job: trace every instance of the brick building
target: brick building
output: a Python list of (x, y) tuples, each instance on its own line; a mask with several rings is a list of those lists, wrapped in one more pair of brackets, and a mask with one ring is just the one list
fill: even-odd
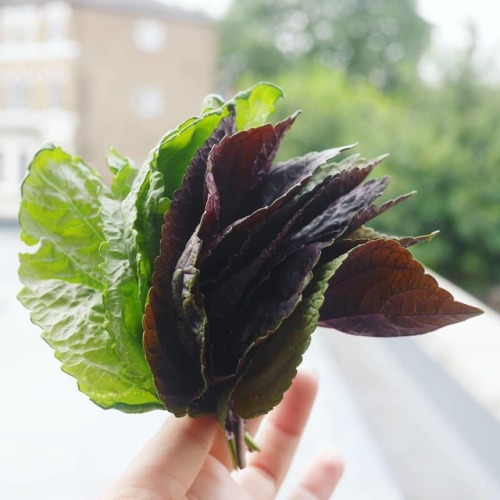
[(0, 218), (16, 217), (19, 200), (19, 185), (31, 157), (43, 143), (52, 142), (83, 158), (102, 171), (107, 148), (111, 145), (141, 163), (162, 134), (189, 116), (198, 113), (203, 97), (214, 90), (216, 47), (216, 29), (213, 21), (199, 15), (181, 11), (152, 0), (0, 0)]

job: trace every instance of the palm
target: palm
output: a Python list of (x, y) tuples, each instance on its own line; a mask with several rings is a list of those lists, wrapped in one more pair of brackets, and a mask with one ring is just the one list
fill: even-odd
[[(101, 500), (112, 500), (132, 498), (141, 500), (199, 498), (210, 500), (257, 499), (262, 500), (275, 498), (292, 460), (315, 397), (317, 386), (316, 378), (312, 374), (300, 373), (280, 405), (267, 417), (263, 420), (256, 438), (262, 445), (262, 451), (250, 455), (247, 468), (236, 472), (232, 471), (231, 461), (222, 433), (213, 417), (170, 419), (134, 462), (126, 473), (102, 496)], [(342, 462), (330, 454), (324, 454), (315, 460), (294, 491), (292, 498), (328, 499), (342, 473)], [(260, 421), (250, 422), (250, 431), (254, 432), (259, 427)]]

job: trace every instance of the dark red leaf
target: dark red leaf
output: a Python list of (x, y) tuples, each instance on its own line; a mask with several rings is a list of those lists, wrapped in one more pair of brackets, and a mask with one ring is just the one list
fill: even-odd
[(389, 182), (389, 178), (385, 177), (381, 179), (372, 180), (359, 185), (337, 199), (327, 208), (323, 210), (307, 224), (293, 235), (290, 239), (290, 243), (295, 246), (304, 244), (314, 241), (334, 239), (343, 234), (352, 219), (356, 217), (366, 207), (371, 205), (375, 199), (379, 197)]
[(234, 115), (230, 116), (224, 119), (192, 160), (183, 179), (181, 187), (174, 193), (169, 210), (165, 216), (162, 232), (162, 237), (161, 241), (162, 249), (160, 261), (155, 267), (155, 271), (159, 276), (160, 281), (167, 282), (171, 280), (176, 264), (188, 241), (198, 225), (204, 210), (206, 202), (203, 197), (207, 159), (211, 150), (228, 133), (234, 129)]
[(287, 317), (294, 309), (301, 297), (302, 292), (312, 277), (312, 271), (319, 258), (323, 244), (315, 243), (306, 246), (301, 250), (289, 256), (281, 263), (273, 268), (268, 279), (261, 284), (254, 292), (238, 316), (232, 331), (229, 346), (231, 352), (238, 352), (241, 357), (247, 346), (259, 339), (265, 338), (277, 329), (282, 320)]
[(397, 241), (401, 246), (406, 248), (422, 242), (427, 242), (433, 239), (438, 233), (437, 231), (429, 234), (415, 237), (411, 236), (403, 237), (391, 236), (382, 234), (366, 226), (363, 226), (352, 233), (346, 235), (335, 241), (330, 245), (326, 246), (322, 253), (321, 260), (322, 263), (330, 262), (342, 255), (347, 253), (356, 247), (363, 245), (371, 241), (385, 239)]
[[(312, 233), (319, 235), (318, 231), (324, 218), (324, 213), (339, 203), (339, 199), (347, 195), (361, 184), (384, 157), (380, 157), (370, 162), (359, 165), (355, 162), (353, 167), (345, 169), (333, 175), (328, 176), (320, 183), (314, 186), (312, 190), (303, 194), (303, 198), (296, 203), (301, 207), (300, 212), (295, 219), (295, 226), (291, 233), (289, 242), (290, 252), (315, 239)], [(375, 197), (369, 196), (370, 187), (366, 191), (367, 196), (359, 196), (363, 205), (369, 204)], [(384, 189), (386, 181), (382, 179), (380, 189)], [(351, 212), (350, 219), (355, 215)], [(367, 189), (361, 186), (362, 191)]]
[[(206, 245), (200, 257), (200, 262), (204, 275), (202, 279), (206, 282), (213, 281), (229, 274), (227, 269), (233, 269), (232, 259), (243, 261), (242, 251), (250, 236), (257, 237), (258, 233), (266, 227), (264, 223), (276, 218), (285, 221), (289, 218), (290, 208), (281, 208), (289, 203), (312, 176), (308, 175), (268, 206), (264, 207), (237, 221), (224, 228), (222, 232)], [(282, 213), (286, 210), (286, 214)]]
[[(203, 390), (205, 384), (203, 372), (204, 364), (203, 314), (200, 308), (200, 297), (193, 273), (201, 245), (196, 233), (202, 214), (216, 203), (213, 194), (204, 204), (203, 199), (207, 159), (212, 148), (229, 132), (234, 128), (234, 116), (224, 119), (205, 144), (197, 153), (189, 166), (181, 187), (174, 194), (169, 211), (166, 215), (162, 231), (160, 254), (156, 260), (151, 289), (144, 317), (144, 343), (145, 353), (154, 376), (156, 386), (161, 399), (171, 411), (178, 415), (185, 414), (188, 409), (189, 402), (198, 397)], [(190, 298), (184, 305), (179, 303), (179, 298), (184, 297), (183, 288), (187, 288)], [(204, 228), (214, 221), (207, 216)]]
[[(302, 184), (297, 185), (270, 206), (260, 210), (235, 224), (227, 238), (214, 247), (212, 254), (203, 265), (204, 275), (202, 279), (205, 283), (211, 279), (218, 281), (215, 304), (223, 303), (227, 306), (219, 313), (226, 317), (230, 316), (233, 310), (229, 305), (236, 307), (241, 296), (246, 293), (251, 282), (255, 282), (256, 278), (263, 267), (269, 270), (274, 265), (284, 259), (286, 255), (294, 252), (307, 244), (331, 236), (318, 231), (331, 228), (328, 224), (337, 224), (338, 230), (343, 230), (350, 219), (378, 196), (386, 185), (386, 179), (359, 185), (373, 169), (375, 161), (361, 168), (356, 167), (339, 173), (324, 180), (320, 185), (292, 200), (290, 194)], [(325, 209), (329, 204), (335, 206), (335, 202), (343, 204), (337, 219), (328, 213), (324, 221)], [(301, 183), (310, 179), (312, 174), (305, 178), (301, 179)], [(275, 211), (278, 202), (285, 205)], [(359, 190), (351, 191), (357, 185)], [(346, 198), (341, 197), (347, 192)], [(214, 274), (217, 269), (219, 274)], [(346, 217), (347, 221), (341, 218)]]
[(339, 154), (351, 148), (351, 146), (343, 147), (331, 149), (320, 152), (315, 152), (280, 163), (273, 167), (265, 178), (257, 187), (252, 196), (254, 209), (266, 206), (270, 204), (289, 190), (293, 186), (299, 183), (304, 177), (312, 175), (318, 168)]
[(161, 399), (169, 410), (178, 416), (184, 415), (188, 409), (189, 402), (199, 396), (203, 389), (205, 383), (202, 375), (201, 362), (201, 346), (193, 352), (193, 346), (187, 349), (179, 330), (179, 320), (175, 315), (173, 308), (169, 305), (167, 297), (170, 293), (156, 285), (151, 290), (143, 321), (145, 354), (152, 371), (157, 389)]
[(283, 136), (293, 123), (297, 115), (294, 115), (274, 126), (270, 124), (238, 133), (226, 137), (216, 146), (211, 151), (207, 168), (212, 174), (220, 194), (221, 204), (221, 227), (224, 227), (244, 215), (244, 207), (248, 202), (250, 193), (268, 173), (274, 159)]
[(348, 255), (329, 283), (329, 287), (325, 295), (325, 301), (320, 312), (320, 324), (355, 335), (384, 337), (414, 335), (429, 332), (444, 326), (471, 318), (482, 313), (479, 309), (455, 301), (450, 293), (439, 287), (435, 279), (426, 273), (422, 266), (414, 260), (410, 252), (394, 240), (374, 240), (354, 249)]
[(377, 206), (374, 204), (368, 206), (363, 210), (358, 213), (349, 223), (345, 230), (344, 234), (349, 234), (358, 229), (364, 224), (368, 221), (382, 214), (389, 209), (408, 199), (416, 193), (414, 192), (410, 192), (395, 199), (385, 202), (382, 206)]

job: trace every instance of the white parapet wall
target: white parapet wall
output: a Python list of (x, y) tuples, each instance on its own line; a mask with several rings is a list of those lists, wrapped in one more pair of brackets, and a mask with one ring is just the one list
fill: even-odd
[(480, 302), (474, 297), (447, 280), (433, 273), (440, 284), (454, 295), (455, 299), (478, 307), (484, 310), (485, 314), (468, 321), (447, 327), (440, 331), (421, 336), (415, 337), (415, 341), (422, 350), (441, 365), (448, 374), (467, 392), (469, 396), (482, 406), (500, 422), (500, 315)]

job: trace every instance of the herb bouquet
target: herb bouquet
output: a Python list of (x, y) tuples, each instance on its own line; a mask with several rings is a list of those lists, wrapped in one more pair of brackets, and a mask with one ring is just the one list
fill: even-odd
[(21, 253), (19, 273), (24, 286), (19, 296), (67, 372), (77, 379), (80, 390), (101, 406), (135, 413), (163, 407), (177, 416), (215, 414), (225, 430), (236, 466), (244, 466), (245, 420), (267, 413), (280, 401), (294, 377), (317, 323), (354, 335), (385, 337), (421, 334), (475, 316), (482, 311), (455, 301), (413, 258), (407, 247), (434, 236), (395, 237), (379, 234), (365, 223), (408, 198), (408, 194), (377, 206), (375, 202), (390, 181), (387, 177), (366, 180), (383, 157), (368, 162), (358, 155), (345, 154), (351, 146), (310, 153), (278, 164), (274, 160), (282, 138), (294, 124), (297, 114), (274, 125), (266, 123), (282, 91), (272, 84), (259, 84), (226, 102), (211, 96), (201, 117), (190, 119), (164, 136), (142, 169), (111, 149), (106, 160), (113, 177), (109, 188), (84, 161), (50, 145), (34, 157), (23, 184), (20, 220), (23, 241), (36, 247), (33, 253)]

